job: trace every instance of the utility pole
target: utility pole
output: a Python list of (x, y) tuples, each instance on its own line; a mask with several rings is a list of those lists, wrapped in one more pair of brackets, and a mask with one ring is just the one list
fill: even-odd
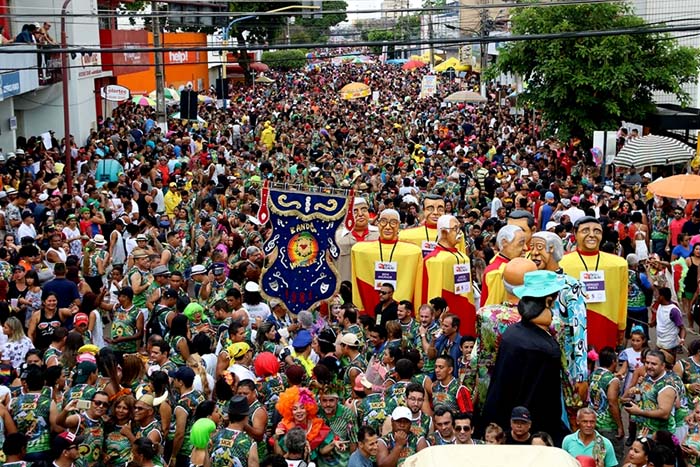
[[(70, 134), (70, 109), (68, 80), (69, 80), (69, 57), (68, 52), (63, 52), (61, 56), (62, 68), (62, 89), (64, 122), (64, 137), (65, 165), (64, 172), (66, 175), (66, 186), (68, 194), (71, 194), (73, 189), (72, 180), (72, 148)], [(61, 48), (65, 50), (67, 46), (66, 19), (67, 9), (72, 0), (65, 0), (62, 7), (61, 14)]]
[(165, 86), (164, 79), (164, 64), (162, 46), (161, 27), (157, 7), (157, 1), (153, 0), (151, 4), (152, 12), (153, 41), (156, 51), (154, 52), (155, 62), (156, 94), (156, 121), (158, 125), (165, 130), (167, 123), (165, 113), (165, 103), (164, 90)]
[(434, 47), (433, 38), (433, 31), (432, 10), (428, 16), (428, 24), (429, 42), (430, 40), (429, 46), (429, 50), (430, 66), (431, 72), (435, 67)]
[(489, 21), (489, 15), (488, 10), (484, 9), (480, 11), (480, 36), (482, 39), (480, 42), (480, 73), (479, 86), (481, 97), (487, 97), (486, 86), (486, 80), (484, 76), (488, 63), (487, 47), (487, 43), (484, 39), (489, 33), (488, 23)]

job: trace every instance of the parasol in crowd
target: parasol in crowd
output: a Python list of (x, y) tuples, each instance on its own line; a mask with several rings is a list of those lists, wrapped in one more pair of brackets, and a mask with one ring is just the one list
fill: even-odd
[(418, 60), (410, 60), (408, 61), (402, 65), (402, 69), (405, 70), (412, 70), (423, 67), (427, 65), (425, 62)]
[(363, 83), (357, 82), (352, 82), (341, 88), (340, 93), (341, 99), (345, 100), (349, 100), (366, 97), (371, 95), (372, 91), (369, 86)]
[(132, 98), (132, 102), (137, 105), (144, 106), (149, 106), (154, 107), (157, 105), (156, 104), (155, 100), (149, 98), (149, 97), (142, 95), (138, 95), (133, 97)]
[(656, 180), (648, 185), (648, 189), (655, 195), (665, 197), (677, 199), (682, 198), (688, 200), (695, 200), (700, 199), (700, 176), (691, 174), (682, 174)]
[(615, 157), (613, 163), (619, 167), (628, 167), (632, 166), (641, 167), (648, 166), (669, 165), (682, 163), (686, 163), (694, 157), (695, 153), (695, 149), (680, 141), (670, 137), (655, 135), (647, 135), (645, 136), (628, 140), (620, 151)]
[(483, 103), (487, 102), (487, 99), (478, 93), (472, 91), (468, 91), (459, 91), (451, 94), (445, 98), (445, 102), (453, 102), (476, 103)]
[[(164, 88), (163, 93), (166, 100), (173, 101), (180, 101), (180, 96), (177, 90), (170, 88)], [(150, 93), (149, 92), (148, 98), (149, 98), (155, 101), (156, 97), (156, 90), (155, 90)]]
[[(169, 119), (182, 119), (181, 116), (180, 112), (177, 112), (170, 115), (169, 114)], [(206, 122), (202, 117), (198, 116), (197, 117), (197, 121), (201, 123), (206, 123)]]
[(249, 66), (250, 70), (257, 72), (264, 72), (269, 71), (269, 67), (267, 64), (260, 62), (251, 62)]

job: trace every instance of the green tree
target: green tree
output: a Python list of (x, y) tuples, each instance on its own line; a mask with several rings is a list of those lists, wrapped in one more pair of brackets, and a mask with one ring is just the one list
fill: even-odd
[[(364, 40), (375, 42), (387, 41), (391, 41), (396, 39), (394, 31), (390, 30), (372, 30), (364, 31), (362, 34)], [(372, 53), (377, 54), (382, 54), (382, 45), (371, 46)], [(393, 57), (395, 46), (389, 45), (387, 54), (391, 57)]]
[[(696, 81), (700, 64), (700, 51), (686, 47), (680, 47), (668, 34), (646, 34), (511, 42), (501, 49), (496, 64), (490, 71), (490, 75), (507, 72), (518, 74), (528, 83), (523, 98), (536, 108), (540, 109), (552, 128), (558, 128), (560, 137), (576, 136), (589, 140), (594, 130), (615, 130), (621, 120), (642, 121), (655, 107), (652, 98), (655, 91), (674, 94), (684, 104), (689, 103), (689, 95), (681, 88), (684, 84)], [(556, 33), (579, 31), (608, 30), (648, 27), (642, 19), (631, 14), (629, 7), (619, 3), (555, 6), (543, 8), (523, 7), (514, 10), (511, 20), (513, 35)]]
[(306, 51), (301, 49), (288, 49), (290, 50), (268, 51), (263, 52), (262, 57), (262, 61), (269, 65), (271, 67), (286, 70), (302, 68), (306, 63)]
[(322, 11), (343, 11), (343, 13), (339, 13), (316, 15), (311, 14), (309, 18), (303, 16), (297, 18), (296, 24), (304, 28), (312, 42), (324, 42), (328, 36), (331, 27), (336, 25), (346, 20), (348, 15), (344, 12), (347, 10), (347, 2), (343, 0), (337, 0), (333, 1), (322, 1)]

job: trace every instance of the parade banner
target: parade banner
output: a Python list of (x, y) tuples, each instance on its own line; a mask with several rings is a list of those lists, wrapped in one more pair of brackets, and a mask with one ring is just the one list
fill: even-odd
[(268, 265), (262, 272), (261, 285), (263, 296), (282, 300), (293, 314), (312, 308), (320, 302), (331, 298), (340, 288), (340, 276), (334, 263), (341, 252), (335, 242), (335, 231), (344, 223), (351, 231), (354, 220), (348, 206), (352, 204), (352, 192), (341, 191), (329, 193), (325, 192), (297, 191), (284, 187), (276, 188), (266, 184), (261, 191), (261, 206), (257, 217), (262, 224), (271, 222), (272, 232), (263, 249), (269, 258)]

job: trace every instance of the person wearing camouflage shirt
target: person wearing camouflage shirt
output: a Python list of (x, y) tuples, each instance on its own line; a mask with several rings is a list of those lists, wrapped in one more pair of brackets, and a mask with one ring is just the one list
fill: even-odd
[(218, 431), (212, 439), (213, 450), (211, 454), (211, 467), (229, 467), (235, 465), (235, 460), (239, 461), (242, 467), (257, 467), (259, 464), (257, 444), (245, 431), (250, 409), (247, 398), (240, 395), (232, 398), (228, 407), (228, 426)]
[(596, 412), (596, 427), (598, 432), (612, 442), (616, 457), (621, 460), (624, 456), (624, 448), (623, 443), (624, 433), (619, 402), (619, 397), (621, 381), (614, 375), (619, 361), (613, 349), (608, 347), (602, 349), (599, 355), (599, 367), (591, 374), (589, 391), (590, 395), (590, 407)]

